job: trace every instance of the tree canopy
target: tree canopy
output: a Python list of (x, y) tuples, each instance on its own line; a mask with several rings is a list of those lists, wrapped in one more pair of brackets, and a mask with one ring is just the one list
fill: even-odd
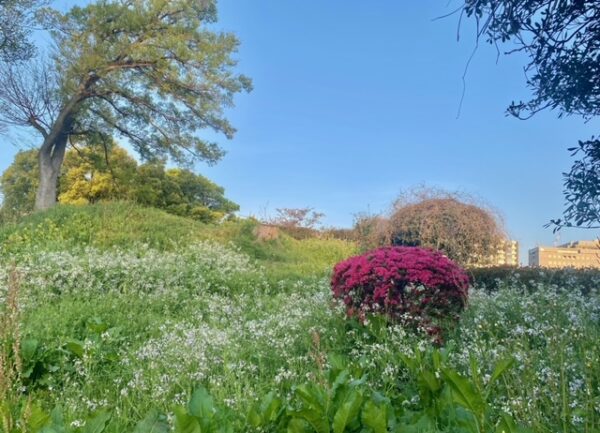
[[(507, 53), (522, 52), (528, 56), (529, 62), (526, 67), (526, 81), (532, 92), (532, 98), (528, 101), (513, 102), (508, 109), (509, 113), (520, 118), (527, 118), (544, 109), (558, 110), (559, 115), (580, 115), (587, 119), (600, 115), (600, 1), (590, 0), (465, 0), (461, 12), (477, 20), (478, 37), (485, 37), (489, 43), (496, 44), (510, 42), (515, 45)], [(597, 171), (600, 167), (598, 155), (600, 151), (600, 140), (593, 137), (568, 150), (582, 157), (573, 164), (570, 172), (564, 174), (566, 207), (563, 218), (552, 220), (551, 224), (557, 229), (564, 226), (593, 228), (600, 225), (600, 182)]]
[(551, 220), (548, 226), (554, 226), (555, 232), (563, 227), (578, 227), (592, 229), (600, 229), (600, 140), (592, 138), (586, 141), (580, 141), (577, 147), (569, 149), (573, 156), (581, 156), (574, 163), (570, 171), (564, 174), (565, 197), (567, 205), (562, 218)]
[(4, 172), (0, 178), (0, 190), (3, 197), (1, 210), (4, 217), (13, 217), (27, 214), (33, 211), (38, 180), (38, 172), (37, 151), (22, 151), (17, 153), (13, 162)]
[(21, 61), (29, 58), (33, 56), (35, 51), (34, 45), (30, 42), (28, 38), (30, 31), (34, 12), (41, 4), (41, 0), (2, 0), (0, 3), (0, 60), (10, 62)]
[(93, 146), (79, 146), (67, 151), (59, 180), (58, 202), (68, 204), (87, 204), (105, 200), (135, 200), (134, 188), (137, 181), (137, 162), (122, 148), (111, 143), (107, 150)]
[(232, 34), (213, 31), (210, 26), (217, 18), (215, 0), (190, 1), (186, 0), (100, 0), (83, 7), (75, 7), (66, 13), (45, 9), (43, 16), (44, 26), (50, 29), (56, 48), (50, 62), (25, 65), (3, 65), (0, 74), (0, 120), (3, 124), (30, 127), (44, 138), (39, 151), (40, 180), (36, 201), (36, 208), (46, 208), (55, 203), (57, 180), (69, 140), (84, 138), (107, 142), (115, 136), (125, 140), (146, 160), (165, 158), (183, 164), (199, 159), (213, 164), (222, 157), (223, 151), (215, 142), (202, 138), (199, 133), (206, 128), (232, 138), (235, 130), (225, 116), (224, 109), (233, 105), (234, 94), (252, 88), (249, 79), (234, 72), (236, 62), (233, 56), (238, 46), (238, 39)]
[(509, 108), (510, 113), (523, 118), (547, 108), (557, 109), (563, 114), (579, 114), (587, 117), (600, 115), (600, 64), (597, 59), (600, 54), (600, 3), (594, 0), (466, 0), (463, 11), (466, 15), (475, 17), (478, 24), (478, 36), (485, 36), (488, 42), (495, 44), (509, 42), (515, 43), (515, 48), (507, 52), (523, 52), (530, 58), (526, 70), (526, 80), (533, 93), (531, 101), (514, 102)]
[(483, 262), (491, 256), (497, 253), (504, 236), (500, 219), (497, 214), (468, 195), (427, 188), (420, 188), (402, 193), (394, 205), (388, 224), (388, 242), (395, 245), (430, 247), (442, 251), (449, 257), (464, 265), (468, 265)]
[[(239, 206), (224, 197), (224, 189), (203, 176), (194, 173), (186, 169), (166, 168), (164, 162), (157, 161), (140, 165), (122, 148), (112, 143), (107, 148), (87, 145), (79, 145), (67, 151), (59, 179), (58, 202), (66, 204), (87, 204), (102, 201), (129, 200), (151, 207), (159, 208), (171, 213), (196, 219), (206, 222), (213, 222), (238, 210)], [(30, 213), (34, 207), (38, 163), (36, 150), (18, 152), (14, 161), (0, 177), (0, 190), (4, 196), (2, 211), (6, 217), (14, 217)]]

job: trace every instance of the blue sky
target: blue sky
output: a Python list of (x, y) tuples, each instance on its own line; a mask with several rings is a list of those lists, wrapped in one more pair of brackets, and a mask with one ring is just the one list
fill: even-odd
[[(280, 207), (312, 207), (326, 214), (325, 224), (335, 226), (351, 226), (355, 213), (385, 211), (401, 189), (423, 183), (472, 193), (502, 211), (509, 234), (521, 243), (522, 260), (527, 249), (539, 244), (552, 244), (556, 239), (551, 230), (542, 227), (551, 218), (560, 216), (563, 205), (561, 173), (571, 166), (567, 148), (598, 132), (598, 121), (586, 123), (578, 117), (558, 119), (557, 113), (545, 112), (525, 122), (505, 116), (505, 107), (513, 100), (525, 99), (530, 95), (524, 84), (524, 58), (517, 55), (497, 59), (494, 47), (481, 44), (468, 71), (465, 96), (460, 117), (456, 116), (463, 89), (462, 75), (475, 43), (472, 23), (464, 22), (460, 42), (456, 40), (458, 17), (432, 20), (459, 5), (442, 0), (364, 2), (360, 1), (220, 0), (220, 29), (236, 32), (241, 41), (239, 71), (254, 79), (254, 92), (239, 96), (228, 116), (239, 131), (233, 141), (221, 140), (228, 155), (214, 168), (199, 164), (197, 170), (225, 187), (228, 197), (241, 205), (241, 214), (262, 216)], [(0, 143), (0, 171), (10, 163), (17, 148), (7, 143)], [(596, 232), (571, 230), (562, 232), (560, 242), (597, 236)], [(64, 7), (79, 2), (63, 0), (58, 3)]]

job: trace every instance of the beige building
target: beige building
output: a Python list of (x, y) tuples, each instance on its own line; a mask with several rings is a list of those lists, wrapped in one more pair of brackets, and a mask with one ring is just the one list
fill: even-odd
[(519, 266), (519, 245), (517, 241), (513, 240), (505, 240), (498, 246), (497, 252), (487, 257), (479, 259), (470, 266), (477, 267), (511, 266)]
[(591, 267), (600, 268), (600, 243), (597, 241), (577, 241), (560, 245), (556, 247), (537, 247), (529, 250), (529, 266), (552, 268), (562, 268), (566, 267), (579, 268), (586, 268)]
[(516, 241), (506, 240), (498, 247), (498, 251), (495, 255), (491, 257), (491, 266), (519, 266), (519, 243)]
[(497, 254), (495, 258), (496, 260), (495, 265), (515, 266), (519, 266), (519, 243), (514, 240), (507, 240), (500, 246)]

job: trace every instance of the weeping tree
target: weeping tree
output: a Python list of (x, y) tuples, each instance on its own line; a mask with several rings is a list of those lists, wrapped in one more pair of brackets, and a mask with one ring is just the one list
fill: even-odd
[[(515, 101), (508, 108), (508, 113), (524, 120), (545, 109), (555, 110), (561, 115), (581, 115), (587, 120), (600, 116), (600, 2), (596, 0), (465, 0), (456, 12), (475, 19), (477, 26), (477, 37), (497, 46), (499, 51), (502, 43), (511, 43), (506, 53), (519, 52), (526, 55), (528, 62), (525, 67), (525, 79), (532, 92), (532, 97), (527, 101)], [(597, 136), (580, 142), (569, 150), (578, 157), (569, 172), (564, 174), (564, 191), (566, 207), (562, 218), (550, 221), (555, 228), (570, 227), (598, 228), (600, 223), (600, 140)]]
[(237, 62), (233, 58), (239, 42), (233, 34), (216, 32), (210, 27), (217, 19), (215, 0), (101, 0), (84, 7), (75, 7), (63, 14), (47, 8), (42, 15), (44, 27), (49, 29), (56, 47), (50, 59), (18, 64), (3, 63), (0, 67), (0, 121), (5, 124), (29, 128), (42, 136), (38, 154), (39, 180), (35, 206), (39, 210), (54, 206), (57, 198), (57, 181), (67, 146), (73, 140), (87, 140), (108, 145), (115, 136), (127, 141), (146, 160), (169, 157), (175, 163), (186, 164), (199, 160), (215, 164), (224, 154), (216, 142), (203, 139), (199, 134), (203, 129), (231, 138), (235, 131), (224, 115), (224, 109), (233, 105), (234, 94), (251, 89), (250, 80), (234, 71)]
[(501, 217), (497, 212), (468, 194), (448, 191), (429, 187), (419, 187), (402, 192), (395, 202), (388, 222), (386, 243), (395, 245), (427, 247), (442, 251), (449, 257), (464, 265), (487, 264), (491, 257), (495, 256), (506, 239)]

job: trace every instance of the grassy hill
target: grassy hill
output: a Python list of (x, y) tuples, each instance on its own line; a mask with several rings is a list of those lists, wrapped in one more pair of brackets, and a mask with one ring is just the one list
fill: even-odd
[(160, 251), (171, 251), (203, 241), (212, 241), (225, 245), (233, 245), (240, 251), (257, 260), (273, 274), (298, 276), (330, 269), (334, 263), (354, 253), (356, 249), (353, 243), (341, 240), (312, 238), (297, 240), (280, 231), (275, 239), (264, 240), (257, 237), (257, 228), (261, 223), (251, 219), (225, 222), (221, 224), (207, 224), (187, 218), (176, 216), (154, 208), (147, 208), (129, 203), (107, 203), (84, 206), (59, 205), (47, 211), (34, 214), (15, 224), (8, 224), (0, 228), (0, 250), (3, 254), (29, 250), (59, 251), (93, 247), (102, 250), (116, 248), (129, 250), (144, 245)]

